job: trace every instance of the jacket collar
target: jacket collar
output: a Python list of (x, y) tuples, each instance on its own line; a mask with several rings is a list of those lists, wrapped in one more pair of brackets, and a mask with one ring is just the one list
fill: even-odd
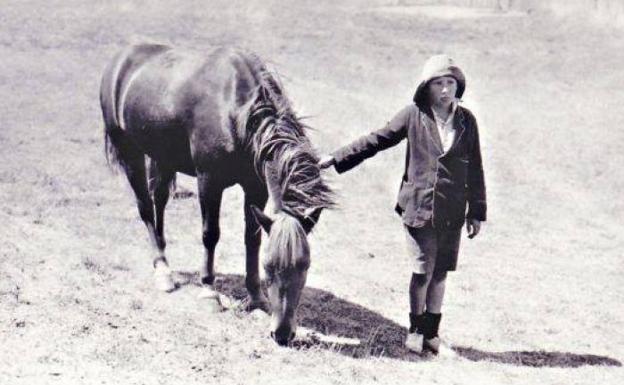
[[(454, 119), (458, 106), (459, 106), (457, 101), (453, 101), (451, 106), (451, 110), (445, 121), (446, 123), (448, 120), (449, 119)], [(432, 107), (431, 110), (435, 122), (436, 121), (441, 118), (440, 117), (435, 111)]]
[(438, 150), (439, 156), (444, 154), (443, 145), (442, 145), (440, 136), (438, 132), (432, 110), (429, 108), (424, 110), (421, 116), (421, 122), (424, 126), (428, 132), (437, 150)]
[(450, 148), (445, 154), (433, 115), (433, 111), (429, 108), (423, 111), (422, 115), (422, 122), (427, 129), (436, 147), (439, 152), (440, 156), (445, 156), (454, 152), (465, 131), (465, 115), (462, 107), (458, 105), (454, 112), (453, 128), (455, 129), (455, 136)]

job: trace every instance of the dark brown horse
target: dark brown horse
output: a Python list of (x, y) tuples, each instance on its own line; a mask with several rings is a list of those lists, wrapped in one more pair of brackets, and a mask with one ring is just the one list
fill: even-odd
[[(280, 85), (257, 56), (240, 50), (221, 48), (205, 54), (184, 51), (161, 45), (144, 44), (130, 47), (118, 54), (106, 69), (101, 83), (100, 98), (105, 126), (106, 155), (109, 161), (122, 167), (136, 196), (139, 213), (148, 230), (155, 253), (153, 262), (157, 287), (169, 292), (175, 288), (165, 255), (164, 212), (176, 171), (197, 177), (202, 218), (205, 261), (201, 273), (204, 297), (214, 298), (214, 255), (220, 232), (219, 215), (223, 189), (238, 183), (244, 191), (246, 265), (246, 285), (249, 296), (249, 307), (271, 311), (273, 315), (272, 335), (279, 344), (287, 344), (294, 336), (296, 325), (295, 314), (310, 262), (307, 235), (318, 219), (322, 209), (333, 206), (332, 192), (321, 178), (316, 155), (305, 133), (305, 127), (295, 115)], [(261, 288), (259, 272), (260, 225), (268, 233), (268, 240), (263, 262), (269, 296), (268, 302)], [(262, 212), (270, 196), (275, 211), (270, 216)]]

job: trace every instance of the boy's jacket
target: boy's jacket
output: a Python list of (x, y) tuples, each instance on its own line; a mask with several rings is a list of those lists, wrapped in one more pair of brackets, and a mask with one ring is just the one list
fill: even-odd
[(455, 139), (448, 151), (444, 154), (438, 131), (430, 111), (426, 113), (420, 110), (416, 105), (412, 104), (403, 109), (383, 128), (373, 132), (334, 152), (335, 168), (340, 173), (347, 171), (378, 152), (398, 144), (404, 138), (408, 138), (405, 170), (398, 197), (396, 209), (406, 225), (414, 227), (424, 226), (430, 219), (436, 228), (456, 228), (461, 227), (466, 217), (486, 221), (486, 197), (478, 130), (475, 118), (468, 109), (458, 106), (454, 119)]

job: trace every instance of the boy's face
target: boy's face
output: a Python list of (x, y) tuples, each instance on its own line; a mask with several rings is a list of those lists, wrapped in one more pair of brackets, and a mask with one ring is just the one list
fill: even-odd
[(444, 76), (435, 78), (430, 81), (428, 86), (429, 90), (429, 99), (433, 107), (444, 108), (449, 108), (455, 99), (455, 97), (457, 90), (457, 81), (452, 76)]

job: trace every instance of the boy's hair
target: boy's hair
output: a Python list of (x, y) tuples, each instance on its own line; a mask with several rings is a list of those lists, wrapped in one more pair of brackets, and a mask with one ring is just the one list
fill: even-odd
[(424, 64), (420, 82), (414, 95), (413, 100), (421, 110), (425, 110), (429, 108), (429, 103), (427, 90), (427, 86), (430, 81), (436, 78), (444, 76), (452, 76), (457, 82), (457, 89), (455, 97), (460, 100), (465, 90), (466, 84), (466, 80), (462, 71), (455, 63), (453, 59), (446, 55), (445, 54), (431, 56)]

